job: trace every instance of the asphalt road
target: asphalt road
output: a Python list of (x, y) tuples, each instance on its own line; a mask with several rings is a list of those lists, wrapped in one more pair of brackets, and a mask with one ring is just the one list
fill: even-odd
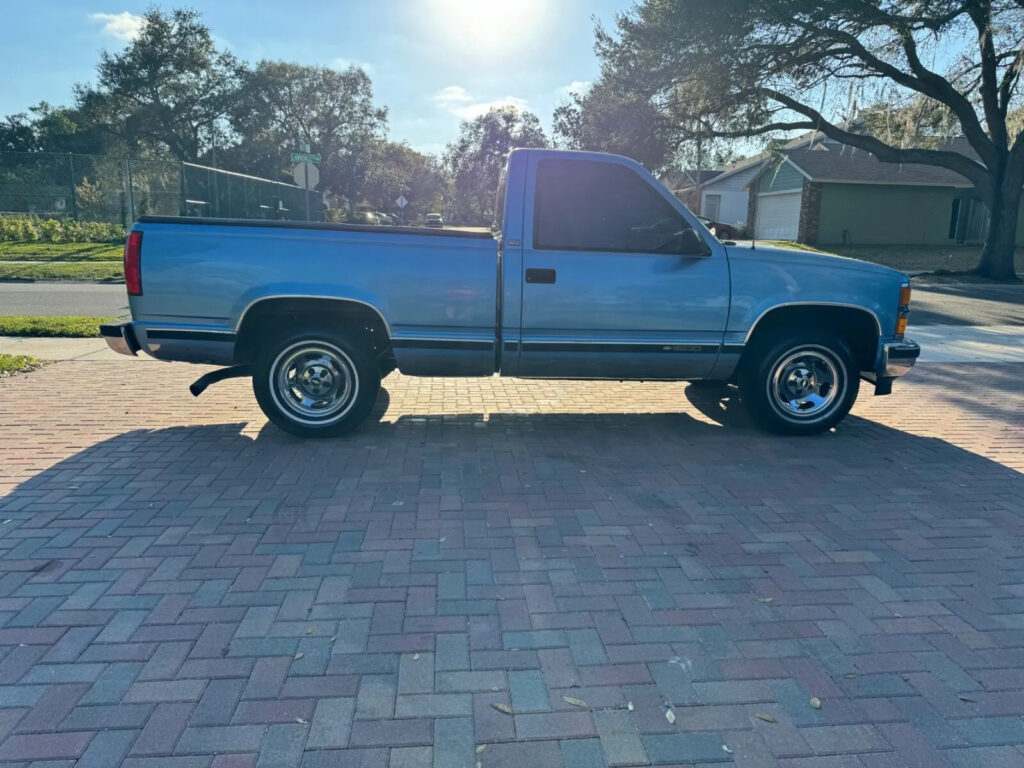
[(0, 315), (64, 315), (110, 317), (128, 316), (129, 312), (125, 284), (102, 284), (87, 282), (0, 282)]
[(982, 326), (1005, 325), (1024, 325), (1024, 284), (1005, 285), (983, 284), (920, 284), (914, 281), (909, 326), (940, 325), (963, 325)]
[[(910, 326), (939, 325), (1024, 325), (1024, 285), (1000, 285), (980, 284), (966, 285), (942, 284), (922, 285), (915, 282)], [(124, 285), (66, 282), (12, 283), (0, 283), (0, 314), (115, 316), (128, 316), (128, 306)]]

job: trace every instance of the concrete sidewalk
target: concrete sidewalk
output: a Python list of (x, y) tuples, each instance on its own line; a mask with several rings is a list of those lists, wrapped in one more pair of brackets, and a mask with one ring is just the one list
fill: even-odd
[(1024, 362), (1024, 326), (1014, 325), (972, 326), (954, 325), (910, 326), (906, 335), (922, 346), (921, 362)]
[[(59, 361), (73, 360), (82, 361), (107, 361), (125, 358), (109, 348), (102, 338), (65, 338), (19, 337), (0, 336), (0, 353), (27, 355), (44, 360)], [(139, 360), (156, 361), (147, 355), (140, 354)]]

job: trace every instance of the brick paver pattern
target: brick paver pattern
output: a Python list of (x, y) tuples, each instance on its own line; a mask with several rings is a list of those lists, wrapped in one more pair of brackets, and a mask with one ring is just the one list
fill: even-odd
[(852, 415), (835, 433), (813, 439), (781, 439), (752, 430), (728, 393), (676, 384), (386, 379), (390, 401), (381, 418), (347, 439), (300, 442), (265, 424), (245, 380), (225, 381), (195, 401), (184, 388), (202, 368), (129, 361), (60, 364), (0, 382), (0, 766), (305, 766), (466, 768), (733, 764), (752, 767), (1023, 766), (1024, 758), (1024, 366), (921, 365), (885, 399), (864, 392)]

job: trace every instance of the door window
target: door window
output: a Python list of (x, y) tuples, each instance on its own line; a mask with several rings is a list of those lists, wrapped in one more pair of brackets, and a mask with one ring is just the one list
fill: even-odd
[(653, 253), (680, 253), (687, 243), (683, 233), (691, 227), (674, 207), (645, 180), (630, 168), (614, 163), (564, 159), (545, 159), (538, 162), (534, 214), (534, 245), (535, 249)]

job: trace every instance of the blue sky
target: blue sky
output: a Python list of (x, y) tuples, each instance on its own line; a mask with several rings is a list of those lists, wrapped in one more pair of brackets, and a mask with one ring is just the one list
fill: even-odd
[[(600, 69), (593, 51), (593, 16), (611, 24), (616, 12), (628, 9), (632, 0), (224, 0), (184, 2), (178, 3), (199, 9), (221, 45), (248, 61), (268, 58), (331, 66), (362, 65), (373, 79), (375, 101), (389, 108), (390, 139), (406, 141), (421, 151), (438, 152), (457, 135), (460, 120), (480, 113), (493, 103), (512, 103), (536, 113), (548, 130), (553, 109), (570, 90), (595, 80)], [(55, 104), (70, 103), (73, 83), (92, 80), (100, 49), (116, 50), (126, 45), (134, 28), (133, 16), (144, 12), (150, 0), (47, 0), (35, 3), (0, 0), (3, 22), (0, 32), (0, 60), (7, 75), (0, 91), (0, 115), (23, 111), (43, 99)]]

